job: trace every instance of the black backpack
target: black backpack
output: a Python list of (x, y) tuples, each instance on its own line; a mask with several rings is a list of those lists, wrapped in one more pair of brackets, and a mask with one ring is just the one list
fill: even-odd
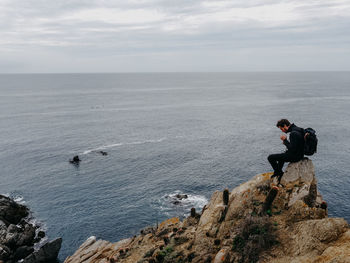
[(318, 141), (315, 130), (311, 128), (308, 128), (304, 129), (304, 137), (305, 141), (304, 146), (304, 154), (310, 156), (317, 152), (317, 145)]

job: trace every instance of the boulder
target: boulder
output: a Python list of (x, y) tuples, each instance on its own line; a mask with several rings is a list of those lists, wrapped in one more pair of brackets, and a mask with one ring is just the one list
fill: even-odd
[(29, 246), (22, 246), (17, 248), (14, 255), (14, 259), (17, 260), (23, 259), (30, 255), (30, 254), (34, 252), (34, 248)]
[(7, 246), (0, 244), (0, 263), (2, 259), (5, 262), (11, 255), (11, 251)]
[(17, 246), (31, 245), (34, 243), (35, 233), (35, 228), (32, 224), (29, 224), (25, 225), (23, 232), (20, 237), (18, 241), (17, 242)]
[(62, 238), (58, 238), (54, 240), (45, 244), (37, 251), (31, 254), (27, 257), (24, 259), (23, 263), (46, 263), (56, 261), (62, 242)]
[(0, 195), (0, 220), (7, 225), (12, 224), (18, 224), (24, 217), (28, 216), (29, 212), (28, 208), (22, 205), (17, 203), (10, 198), (2, 195)]
[(312, 161), (307, 158), (304, 158), (304, 159), (298, 162), (293, 163), (289, 163), (282, 177), (281, 182), (284, 185), (290, 184), (301, 183), (311, 184), (315, 179), (315, 173), (314, 166), (312, 162)]

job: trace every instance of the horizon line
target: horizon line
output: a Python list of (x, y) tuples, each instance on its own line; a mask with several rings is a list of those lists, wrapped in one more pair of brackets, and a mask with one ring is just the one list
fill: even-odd
[(38, 74), (36, 75), (43, 74), (41, 75), (48, 74), (172, 74), (183, 73), (181, 74), (188, 73), (188, 74), (195, 73), (307, 73), (330, 72), (350, 72), (350, 70), (312, 70), (296, 71), (293, 70), (289, 71), (134, 71), (126, 72), (128, 71), (122, 72), (10, 72), (4, 73), (6, 72), (0, 72), (0, 75), (28, 75), (32, 74), (33, 75)]

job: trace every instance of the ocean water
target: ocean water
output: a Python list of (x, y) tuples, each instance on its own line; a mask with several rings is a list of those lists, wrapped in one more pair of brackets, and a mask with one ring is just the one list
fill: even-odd
[[(24, 74), (0, 75), (0, 193), (9, 195), (25, 202), (47, 231), (49, 238), (62, 237), (63, 243), (59, 258), (63, 260), (70, 255), (91, 235), (111, 241), (116, 241), (137, 234), (141, 228), (151, 225), (173, 216), (186, 216), (192, 206), (200, 210), (215, 190), (231, 189), (259, 173), (272, 171), (266, 159), (269, 154), (283, 151), (284, 147), (279, 139), (280, 131), (274, 125), (279, 118), (288, 118), (300, 127), (313, 127), (317, 132), (319, 139), (318, 153), (311, 157), (315, 165), (319, 189), (329, 204), (329, 212), (331, 216), (343, 217), (350, 221), (350, 161), (350, 72), (310, 72), (306, 73), (193, 73), (105, 74)], [(189, 198), (177, 205), (173, 203), (176, 193), (187, 194)], [(83, 162), (78, 166), (74, 166), (67, 161), (75, 155), (79, 155)], [(100, 155), (101, 150), (106, 151), (108, 155)]]

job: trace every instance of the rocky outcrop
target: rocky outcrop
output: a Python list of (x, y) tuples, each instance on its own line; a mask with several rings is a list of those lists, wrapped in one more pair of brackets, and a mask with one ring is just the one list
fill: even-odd
[(350, 262), (350, 230), (347, 222), (341, 218), (327, 218), (327, 205), (318, 191), (313, 164), (310, 160), (305, 159), (297, 163), (289, 164), (279, 185), (276, 179), (271, 179), (272, 172), (257, 175), (247, 182), (237, 187), (230, 192), (226, 189), (222, 192), (218, 191), (213, 194), (210, 201), (199, 214), (192, 208), (190, 216), (181, 222), (178, 218), (172, 218), (165, 221), (156, 227), (150, 227), (142, 231), (140, 235), (114, 243), (101, 240), (91, 237), (70, 257), (66, 258), (65, 263), (91, 263), (95, 262), (104, 263), (122, 262), (129, 263), (182, 262), (212, 262), (216, 263), (243, 262), (270, 262), (274, 263), (285, 262)]
[(2, 195), (0, 195), (0, 263), (10, 263), (20, 261), (27, 263), (45, 263), (56, 260), (60, 249), (62, 240), (60, 239), (46, 243), (37, 250), (34, 249), (34, 245), (39, 243), (45, 235), (45, 233), (29, 222), (28, 217), (30, 213), (29, 209), (23, 205), (17, 203), (10, 198)]

